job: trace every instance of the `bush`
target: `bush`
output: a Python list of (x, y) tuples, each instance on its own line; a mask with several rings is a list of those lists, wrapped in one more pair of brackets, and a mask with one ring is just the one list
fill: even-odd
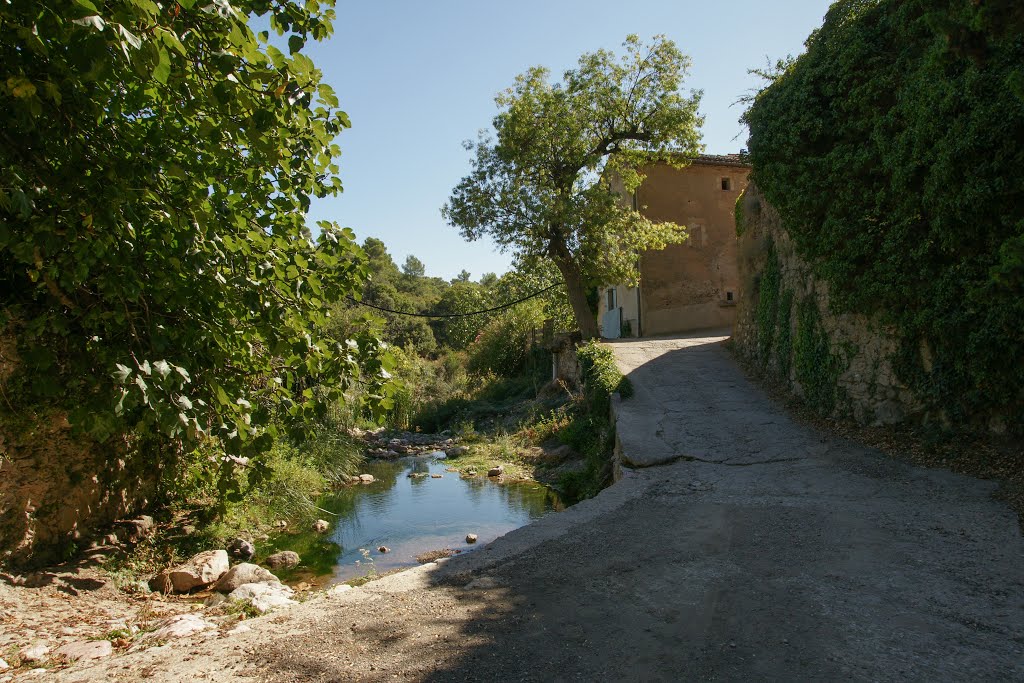
[(469, 348), (468, 370), (472, 373), (480, 375), (490, 372), (502, 376), (509, 377), (524, 373), (528, 368), (532, 357), (532, 348), (533, 334), (539, 337), (544, 321), (544, 308), (541, 302), (531, 300), (502, 312), (484, 327)]

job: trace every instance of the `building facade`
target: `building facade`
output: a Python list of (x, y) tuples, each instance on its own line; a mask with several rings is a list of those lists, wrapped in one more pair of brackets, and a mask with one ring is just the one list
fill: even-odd
[(734, 208), (736, 200), (746, 186), (750, 168), (738, 155), (703, 155), (681, 170), (661, 163), (645, 169), (646, 178), (632, 199), (637, 210), (653, 221), (670, 221), (687, 226), (689, 237), (683, 244), (670, 246), (663, 250), (646, 252), (641, 256), (639, 288), (620, 285), (606, 287), (600, 290), (599, 313), (603, 337), (664, 335), (702, 329), (731, 327), (735, 319), (739, 284)]

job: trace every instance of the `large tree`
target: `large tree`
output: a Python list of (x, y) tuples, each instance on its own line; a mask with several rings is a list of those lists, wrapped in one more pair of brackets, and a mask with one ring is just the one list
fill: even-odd
[(537, 66), (518, 76), (513, 86), (496, 97), (500, 113), (493, 119), (494, 137), (483, 134), (466, 148), (473, 150), (472, 171), (456, 186), (442, 214), (469, 241), (490, 235), (500, 247), (526, 259), (545, 258), (556, 264), (563, 278), (577, 323), (585, 339), (597, 336), (597, 325), (586, 298), (587, 289), (596, 285), (637, 281), (639, 254), (685, 240), (685, 229), (672, 223), (656, 223), (642, 216), (627, 199), (643, 181), (642, 168), (659, 161), (682, 167), (700, 151), (698, 109), (700, 92), (684, 95), (680, 89), (691, 62), (671, 41), (659, 35), (647, 46), (636, 36), (627, 37), (621, 58), (606, 49), (582, 55), (576, 68), (565, 72), (561, 83), (550, 83), (548, 70)]
[[(330, 36), (334, 0), (152, 1), (148, 0), (15, 0), (0, 4), (0, 329), (4, 342), (4, 407), (24, 414), (42, 406), (66, 410), (74, 423), (100, 438), (126, 430), (162, 433), (165, 437), (218, 444), (229, 452), (257, 452), (270, 442), (272, 425), (292, 419), (301, 424), (354, 378), (372, 385), (385, 377), (372, 337), (345, 342), (325, 337), (329, 302), (358, 293), (367, 271), (352, 231), (322, 222), (318, 239), (310, 241), (305, 216), (311, 199), (340, 192), (335, 137), (350, 124), (333, 93), (302, 49), (307, 40)], [(5, 354), (12, 339), (17, 354)]]

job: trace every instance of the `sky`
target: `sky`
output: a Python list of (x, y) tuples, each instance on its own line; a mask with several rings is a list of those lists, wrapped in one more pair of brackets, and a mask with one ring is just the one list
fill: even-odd
[(470, 155), (461, 144), (489, 126), (497, 111), (493, 96), (511, 85), (516, 75), (537, 64), (550, 68), (554, 81), (584, 53), (604, 48), (619, 52), (626, 34), (635, 33), (645, 40), (663, 33), (693, 60), (683, 91), (702, 90), (703, 139), (708, 154), (734, 153), (745, 146), (746, 133), (738, 122), (742, 107), (734, 103), (759, 81), (746, 70), (801, 51), (807, 35), (822, 24), (828, 0), (734, 0), (727, 2), (680, 0), (517, 0), (511, 3), (482, 0), (364, 0), (360, 2), (338, 0), (334, 36), (306, 49), (336, 92), (353, 125), (337, 139), (342, 152), (339, 162), (344, 191), (339, 197), (314, 200), (308, 221), (329, 220), (354, 229), (360, 241), (370, 236), (383, 240), (399, 266), (410, 253), (425, 263), (428, 275), (452, 279), (465, 268), (476, 279), (486, 272), (505, 273), (512, 258), (487, 241), (468, 243), (439, 214), (452, 189), (469, 170)]

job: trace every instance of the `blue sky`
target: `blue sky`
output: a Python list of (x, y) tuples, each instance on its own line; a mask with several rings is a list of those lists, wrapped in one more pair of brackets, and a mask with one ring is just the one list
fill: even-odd
[(510, 260), (487, 242), (467, 243), (441, 219), (440, 209), (455, 184), (469, 170), (469, 155), (460, 144), (489, 126), (495, 112), (494, 95), (512, 84), (515, 76), (534, 64), (546, 66), (557, 76), (585, 52), (601, 48), (618, 49), (627, 34), (638, 33), (644, 40), (661, 33), (673, 40), (694, 62), (683, 90), (703, 89), (701, 112), (706, 118), (702, 134), (709, 154), (735, 152), (745, 145), (745, 133), (737, 121), (742, 109), (732, 104), (757, 81), (746, 70), (787, 55), (801, 53), (805, 37), (820, 25), (830, 3), (826, 0), (695, 2), (687, 0), (637, 0), (628, 3), (605, 0), (519, 0), (509, 3), (465, 0), (338, 2), (334, 37), (306, 49), (324, 73), (354, 125), (337, 140), (343, 152), (339, 161), (345, 192), (337, 198), (315, 201), (309, 223), (325, 218), (354, 229), (360, 240), (370, 235), (384, 240), (399, 266), (412, 253), (426, 264), (428, 274), (451, 279), (464, 268), (476, 279), (485, 272), (505, 272)]

